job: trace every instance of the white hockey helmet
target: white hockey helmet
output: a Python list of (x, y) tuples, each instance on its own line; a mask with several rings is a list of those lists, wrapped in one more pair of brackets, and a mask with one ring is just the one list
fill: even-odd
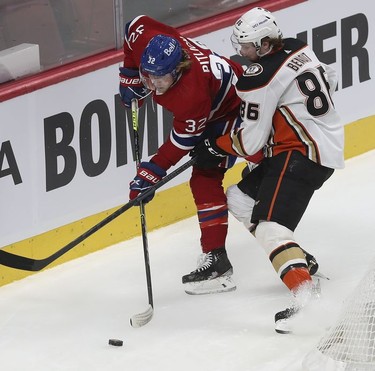
[(236, 22), (233, 28), (233, 33), (231, 37), (232, 44), (238, 53), (239, 52), (240, 44), (253, 43), (258, 51), (260, 48), (262, 39), (266, 37), (273, 38), (278, 38), (283, 36), (281, 31), (276, 23), (276, 19), (272, 13), (265, 9), (260, 7), (256, 7), (242, 15)]

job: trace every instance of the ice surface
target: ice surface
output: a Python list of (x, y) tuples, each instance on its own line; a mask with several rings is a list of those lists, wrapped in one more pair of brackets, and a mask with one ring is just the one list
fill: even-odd
[[(155, 307), (154, 318), (146, 326), (136, 329), (129, 325), (129, 317), (147, 309), (147, 293), (141, 237), (130, 240), (0, 288), (0, 371), (118, 371), (300, 371), (303, 357), (317, 343), (327, 327), (334, 321), (344, 299), (359, 281), (375, 254), (373, 231), (375, 227), (373, 213), (375, 209), (375, 150), (347, 161), (345, 170), (338, 170), (314, 196), (306, 213), (295, 234), (300, 245), (317, 257), (322, 272), (330, 277), (330, 281), (321, 280), (322, 298), (307, 310), (300, 322), (300, 328), (292, 335), (280, 335), (275, 332), (273, 319), (276, 312), (285, 308), (289, 301), (289, 294), (274, 271), (266, 255), (254, 239), (238, 222), (231, 218), (227, 246), (228, 253), (233, 265), (237, 288), (234, 292), (204, 296), (190, 296), (185, 294), (181, 283), (181, 276), (193, 270), (200, 252), (198, 224), (194, 217), (148, 234)], [(109, 337), (124, 340), (123, 348), (108, 346)]]

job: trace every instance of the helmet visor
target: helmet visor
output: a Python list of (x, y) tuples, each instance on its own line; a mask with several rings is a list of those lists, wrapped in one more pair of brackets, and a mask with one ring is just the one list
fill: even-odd
[(165, 75), (159, 76), (149, 74), (141, 70), (140, 73), (140, 77), (142, 82), (147, 89), (154, 91), (158, 94), (162, 94), (166, 92), (171, 86), (174, 82), (174, 78), (172, 73), (169, 73)]
[(242, 56), (246, 56), (247, 53), (248, 55), (249, 50), (253, 49), (258, 50), (255, 45), (254, 42), (246, 41), (248, 42), (239, 43), (235, 34), (232, 34), (230, 39), (233, 47), (238, 55)]

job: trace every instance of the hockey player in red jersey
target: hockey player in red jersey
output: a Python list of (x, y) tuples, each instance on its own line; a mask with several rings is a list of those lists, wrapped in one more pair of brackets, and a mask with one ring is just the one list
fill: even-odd
[[(139, 16), (126, 25), (124, 43), (124, 63), (120, 70), (120, 95), (125, 106), (130, 107), (132, 99), (142, 100), (150, 92), (154, 101), (173, 113), (173, 127), (169, 137), (149, 162), (142, 162), (139, 167), (136, 176), (130, 185), (130, 199), (134, 199), (138, 194), (151, 186), (153, 181), (158, 181), (166, 175), (166, 171), (194, 148), (197, 143), (208, 137), (216, 137), (230, 132), (239, 122), (239, 110), (240, 100), (236, 93), (234, 84), (243, 70), (241, 66), (212, 52), (206, 47), (179, 34), (176, 29), (163, 24), (147, 16)], [(229, 291), (237, 288), (231, 278), (232, 266), (227, 256), (225, 244), (228, 220), (228, 210), (226, 197), (222, 184), (223, 178), (227, 168), (233, 166), (237, 156), (229, 155), (219, 159), (212, 169), (202, 169), (197, 166), (193, 166), (190, 185), (196, 206), (201, 233), (202, 258), (196, 270), (182, 277), (186, 292), (191, 294)]]
[(283, 333), (289, 332), (288, 320), (304, 306), (313, 293), (314, 287), (305, 259), (304, 252), (294, 238), (294, 231), (303, 215), (315, 190), (319, 189), (335, 170), (344, 166), (343, 149), (343, 127), (333, 104), (331, 97), (337, 86), (336, 74), (330, 67), (320, 62), (306, 43), (294, 38), (283, 38), (274, 15), (262, 8), (253, 8), (242, 16), (235, 24), (231, 41), (238, 53), (252, 62), (236, 83), (237, 92), (242, 101), (241, 110), (242, 124), (239, 128), (218, 138), (208, 138), (193, 150), (199, 166), (207, 166), (218, 157), (231, 154), (242, 157), (250, 155), (264, 148), (265, 159), (236, 185), (229, 187), (227, 193), (229, 210), (251, 230), (268, 255), (277, 273), (293, 294), (294, 305), (275, 315), (276, 331)]

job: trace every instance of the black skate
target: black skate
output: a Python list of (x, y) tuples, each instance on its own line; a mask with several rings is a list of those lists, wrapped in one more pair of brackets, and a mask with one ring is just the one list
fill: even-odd
[(295, 321), (293, 321), (294, 317), (308, 305), (314, 300), (320, 299), (321, 291), (319, 278), (316, 283), (309, 281), (302, 284), (299, 287), (293, 295), (292, 301), (292, 305), (284, 310), (276, 313), (275, 318), (275, 332), (282, 334), (288, 334), (293, 332), (293, 326)]
[(292, 332), (292, 329), (290, 325), (290, 320), (294, 315), (298, 313), (298, 309), (293, 307), (291, 307), (277, 313), (276, 312), (275, 319), (275, 330), (277, 333), (284, 334), (288, 334)]
[(321, 278), (327, 280), (329, 280), (329, 277), (328, 277), (319, 271), (318, 273), (319, 268), (319, 264), (317, 262), (316, 258), (305, 250), (303, 249), (302, 248), (303, 253), (304, 253), (308, 268), (309, 272), (311, 276), (315, 276), (315, 278)]
[(312, 276), (316, 274), (319, 268), (319, 264), (317, 262), (315, 257), (306, 251), (307, 250), (302, 249), (303, 253), (304, 253), (308, 268), (310, 275)]
[(196, 270), (182, 277), (182, 283), (184, 284), (186, 293), (194, 295), (199, 294), (205, 294), (232, 291), (236, 289), (236, 286), (230, 277), (233, 273), (233, 268), (227, 256), (225, 248), (223, 247), (202, 255), (199, 262)]

